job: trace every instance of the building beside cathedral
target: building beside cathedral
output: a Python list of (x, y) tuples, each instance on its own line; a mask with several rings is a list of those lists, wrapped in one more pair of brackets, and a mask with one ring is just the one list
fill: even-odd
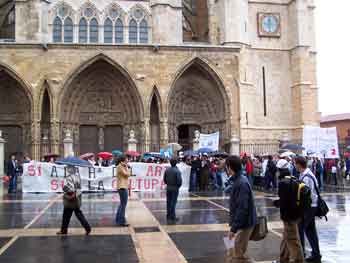
[(138, 151), (157, 151), (169, 142), (178, 142), (186, 148), (191, 148), (195, 130), (205, 133), (220, 131), (220, 146), (223, 150), (235, 152), (248, 149), (252, 152), (265, 151), (263, 145), (278, 145), (282, 140), (301, 141), (303, 125), (319, 124), (314, 15), (315, 7), (313, 0), (93, 0), (0, 0), (0, 127), (6, 140), (5, 153), (19, 152), (28, 153), (36, 159), (49, 152), (63, 153), (65, 139), (70, 134), (76, 154), (117, 149), (126, 150), (130, 134), (134, 135)]

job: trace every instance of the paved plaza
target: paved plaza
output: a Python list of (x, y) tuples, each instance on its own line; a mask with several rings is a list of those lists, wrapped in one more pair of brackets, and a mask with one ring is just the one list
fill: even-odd
[[(11, 195), (3, 194), (0, 201), (0, 262), (22, 263), (41, 262), (59, 263), (64, 262), (82, 262), (86, 263), (99, 262), (107, 263), (124, 262), (145, 262), (160, 263), (181, 262), (200, 263), (213, 262), (218, 263), (225, 262), (225, 252), (223, 237), (228, 229), (227, 225), (228, 217), (228, 198), (217, 192), (189, 194), (184, 192), (180, 196), (178, 204), (177, 215), (180, 219), (177, 225), (166, 225), (166, 208), (165, 193), (132, 193), (128, 206), (127, 215), (130, 224), (130, 228), (120, 228), (115, 226), (114, 221), (116, 208), (120, 200), (116, 193), (97, 194), (97, 193), (84, 194), (82, 209), (93, 227), (92, 235), (84, 236), (84, 231), (73, 215), (68, 237), (57, 237), (56, 233), (60, 226), (63, 207), (60, 195), (52, 194), (23, 194)], [(323, 194), (331, 209), (329, 221), (318, 221), (321, 251), (323, 255), (323, 263), (350, 263), (350, 252), (347, 240), (350, 232), (350, 194), (337, 193), (333, 194)], [(256, 191), (256, 203), (259, 214), (268, 216), (270, 233), (264, 241), (258, 242), (251, 242), (249, 246), (249, 254), (258, 262), (271, 262), (278, 259), (282, 227), (279, 217), (279, 210), (273, 207), (274, 196)]]

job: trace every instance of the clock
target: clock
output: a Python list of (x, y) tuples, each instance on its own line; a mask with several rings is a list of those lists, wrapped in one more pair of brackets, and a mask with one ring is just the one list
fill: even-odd
[(280, 37), (281, 33), (281, 23), (280, 14), (276, 13), (258, 13), (258, 33), (260, 37)]

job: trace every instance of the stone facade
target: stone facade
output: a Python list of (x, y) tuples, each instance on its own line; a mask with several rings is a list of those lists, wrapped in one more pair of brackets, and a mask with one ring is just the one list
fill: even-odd
[[(7, 154), (11, 151), (28, 152), (36, 159), (48, 152), (63, 152), (64, 133), (71, 130), (75, 154), (87, 151), (110, 150), (114, 147), (126, 150), (130, 131), (134, 130), (138, 151), (156, 150), (170, 142), (183, 140), (185, 146), (194, 138), (193, 131), (198, 128), (205, 133), (221, 131), (220, 144), (223, 150), (238, 149), (237, 141), (243, 144), (277, 143), (285, 137), (300, 141), (302, 125), (319, 123), (313, 14), (314, 10), (313, 1), (289, 0), (250, 1), (246, 0), (208, 0), (205, 7), (200, 7), (201, 12), (208, 9), (208, 18), (198, 20), (208, 22), (208, 43), (184, 42), (182, 4), (179, 0), (124, 1), (100, 0), (68, 0), (62, 1), (16, 0), (15, 43), (0, 43), (0, 98), (5, 98), (0, 107), (0, 127), (9, 140), (4, 150)], [(259, 37), (257, 16), (258, 12), (277, 13), (281, 16), (281, 36), (273, 38)], [(87, 43), (83, 43), (85, 31), (81, 24), (83, 16), (87, 23)], [(57, 27), (62, 30), (62, 43), (58, 43)], [(116, 23), (119, 18), (125, 29), (119, 32)], [(104, 24), (109, 17), (113, 24), (109, 30)], [(59, 11), (62, 28), (54, 21)], [(68, 17), (72, 18), (72, 26), (64, 26)], [(95, 16), (99, 26), (93, 28), (92, 21)], [(135, 28), (130, 24), (133, 19), (137, 22)], [(96, 39), (92, 37), (97, 27)]]

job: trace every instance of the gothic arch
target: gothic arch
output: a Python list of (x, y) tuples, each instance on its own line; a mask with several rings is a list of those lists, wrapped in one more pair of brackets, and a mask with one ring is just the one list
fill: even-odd
[[(205, 133), (220, 131), (220, 144), (222, 148), (228, 142), (230, 133), (230, 93), (225, 87), (220, 77), (210, 65), (202, 59), (196, 57), (185, 64), (176, 74), (167, 97), (166, 108), (166, 113), (168, 117), (169, 137), (170, 141), (180, 141), (180, 137), (177, 136), (181, 126), (181, 133), (186, 133), (189, 137), (181, 142), (185, 148), (190, 148), (194, 130), (200, 128)], [(184, 131), (184, 126), (188, 127), (188, 131)]]
[[(99, 54), (81, 65), (69, 76), (62, 90), (60, 98), (61, 134), (67, 129), (72, 129), (75, 140), (76, 146), (80, 152), (90, 149), (90, 151), (121, 149), (126, 148), (129, 130), (134, 130), (139, 141), (142, 145), (143, 131), (143, 125), (144, 109), (141, 97), (136, 86), (129, 73), (125, 69), (108, 57), (102, 54)], [(113, 133), (118, 133), (117, 137), (118, 141), (113, 141)], [(88, 146), (88, 140), (93, 141)], [(94, 148), (96, 144), (100, 149)], [(90, 132), (94, 135), (86, 134)], [(87, 144), (83, 144), (84, 140)]]
[(150, 113), (152, 101), (155, 95), (157, 101), (157, 105), (159, 110), (160, 118), (163, 116), (163, 108), (162, 99), (161, 97), (158, 89), (157, 86), (154, 86), (151, 94), (148, 100), (147, 107), (147, 112), (149, 117)]
[(13, 69), (5, 64), (0, 62), (0, 128), (3, 132), (3, 136), (7, 142), (5, 146), (5, 157), (7, 158), (9, 154), (15, 152), (24, 154), (27, 153), (31, 153), (32, 139), (31, 135), (32, 131), (32, 124), (34, 109), (33, 98), (30, 87)]

